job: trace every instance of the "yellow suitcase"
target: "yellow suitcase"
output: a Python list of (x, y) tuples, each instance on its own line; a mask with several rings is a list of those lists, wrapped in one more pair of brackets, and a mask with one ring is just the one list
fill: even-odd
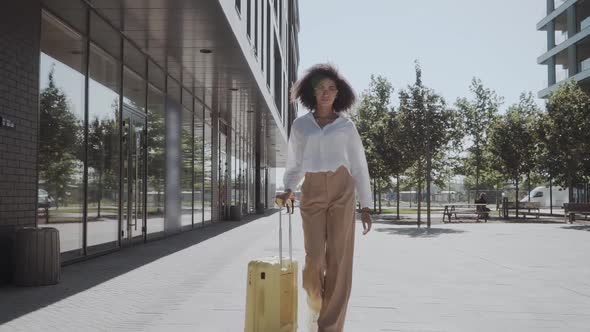
[[(279, 257), (272, 257), (256, 259), (249, 262), (248, 267), (246, 305), (245, 332), (297, 332), (297, 314), (298, 294), (297, 289), (298, 281), (298, 262), (292, 258), (292, 239), (291, 216), (289, 212), (289, 258), (282, 257), (282, 208), (279, 212)], [(277, 202), (281, 208), (282, 202)]]

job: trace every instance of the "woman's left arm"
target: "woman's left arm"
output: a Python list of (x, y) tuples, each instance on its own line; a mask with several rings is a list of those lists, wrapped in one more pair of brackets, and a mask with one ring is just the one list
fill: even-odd
[(352, 133), (350, 136), (350, 141), (348, 145), (348, 154), (351, 170), (351, 174), (355, 182), (357, 192), (358, 192), (361, 208), (370, 208), (373, 206), (373, 202), (370, 182), (370, 178), (364, 148), (359, 134), (354, 124), (352, 122)]

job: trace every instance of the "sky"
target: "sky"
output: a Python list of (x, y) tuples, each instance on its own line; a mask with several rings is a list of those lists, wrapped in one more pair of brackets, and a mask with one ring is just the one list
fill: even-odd
[[(538, 91), (546, 87), (547, 67), (537, 64), (536, 59), (546, 51), (546, 33), (536, 30), (536, 24), (545, 16), (547, 2), (539, 0), (373, 0), (353, 1), (331, 0), (299, 0), (300, 27), (299, 40), (300, 61), (299, 72), (300, 76), (312, 65), (322, 62), (330, 62), (336, 65), (358, 93), (368, 89), (371, 74), (385, 76), (394, 86), (393, 106), (398, 106), (398, 92), (415, 81), (414, 61), (418, 60), (422, 66), (424, 84), (443, 96), (449, 105), (453, 105), (458, 97), (472, 98), (469, 89), (473, 76), (480, 78), (484, 86), (491, 89), (504, 98), (504, 104), (500, 106), (500, 112), (504, 112), (510, 104), (517, 103), (521, 93), (531, 91), (536, 97)], [(277, 169), (276, 176), (278, 187), (282, 184), (283, 169)], [(543, 101), (538, 98), (537, 103), (542, 107)], [(300, 115), (307, 111), (299, 107)]]
[(313, 64), (326, 61), (334, 63), (359, 93), (368, 88), (371, 74), (384, 76), (393, 84), (396, 97), (400, 90), (415, 81), (414, 60), (418, 60), (422, 67), (424, 84), (441, 94), (450, 105), (459, 97), (470, 97), (469, 86), (473, 77), (479, 77), (485, 86), (495, 91), (506, 100), (500, 111), (517, 102), (522, 91), (532, 91), (536, 97), (538, 91), (545, 87), (547, 68), (537, 64), (535, 59), (546, 51), (546, 33), (536, 30), (536, 23), (543, 18), (547, 2), (538, 0), (496, 0), (492, 1), (474, 0), (371, 0), (355, 1), (321, 0), (299, 0), (300, 28), (299, 40), (300, 58), (300, 75)]

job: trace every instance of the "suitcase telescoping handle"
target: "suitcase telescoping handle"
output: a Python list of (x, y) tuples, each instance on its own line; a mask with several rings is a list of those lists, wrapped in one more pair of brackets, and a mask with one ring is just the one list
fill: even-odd
[[(285, 202), (281, 199), (277, 197), (276, 203), (279, 207), (279, 256), (281, 267), (283, 267), (282, 252), (282, 208), (285, 204), (290, 206), (292, 211), (293, 207), (293, 200), (289, 199)], [(291, 214), (288, 210), (289, 230), (289, 257), (291, 261), (293, 260), (292, 253), (292, 231), (291, 218)]]

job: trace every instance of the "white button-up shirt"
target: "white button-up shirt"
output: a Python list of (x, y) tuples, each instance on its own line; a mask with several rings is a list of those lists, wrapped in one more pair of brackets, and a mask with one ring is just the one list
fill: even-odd
[(294, 190), (307, 172), (321, 172), (334, 171), (341, 166), (345, 166), (354, 180), (361, 207), (373, 207), (373, 202), (370, 184), (370, 179), (364, 149), (359, 135), (355, 125), (346, 115), (338, 113), (339, 117), (331, 123), (321, 128), (316, 121), (312, 112), (296, 118), (292, 125), (288, 146), (287, 164), (283, 179), (285, 188)]

